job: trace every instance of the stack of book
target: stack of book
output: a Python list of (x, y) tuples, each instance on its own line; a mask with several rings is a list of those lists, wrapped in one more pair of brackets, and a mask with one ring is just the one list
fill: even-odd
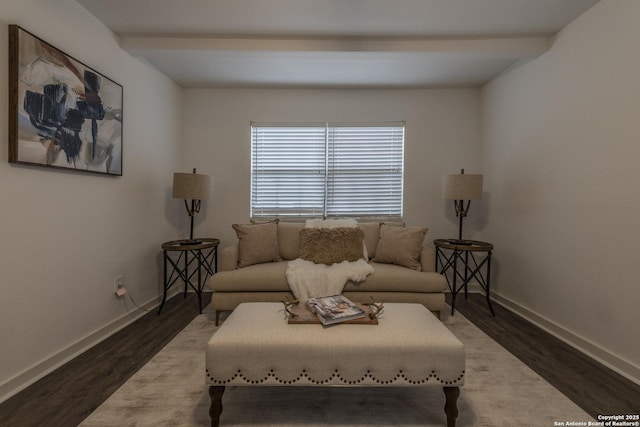
[(323, 325), (330, 325), (357, 319), (363, 318), (367, 316), (367, 312), (342, 295), (334, 295), (325, 297), (308, 299), (306, 303), (308, 308), (313, 312)]

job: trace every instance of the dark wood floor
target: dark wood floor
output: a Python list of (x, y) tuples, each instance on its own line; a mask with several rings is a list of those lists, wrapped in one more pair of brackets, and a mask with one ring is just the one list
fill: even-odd
[[(154, 310), (56, 370), (6, 401), (0, 404), (0, 427), (75, 427), (99, 406), (197, 316), (198, 312), (196, 295), (189, 293), (186, 299), (179, 295), (166, 302), (159, 317)], [(210, 295), (203, 295), (203, 301), (210, 301)]]
[[(0, 405), (0, 426), (13, 427), (45, 426), (64, 427), (77, 425), (111, 395), (115, 390), (148, 361), (197, 315), (195, 295), (190, 294), (188, 298), (176, 297), (166, 303), (160, 317), (153, 311)], [(495, 303), (496, 318), (491, 317), (482, 294), (470, 294), (467, 302), (461, 297), (456, 303), (456, 309), (473, 323), (534, 370), (592, 416), (640, 413), (640, 387), (594, 361)], [(210, 294), (202, 298), (208, 302)]]
[[(464, 296), (456, 298), (456, 309), (480, 329), (528, 366), (594, 418), (601, 415), (640, 414), (640, 386), (602, 365), (505, 308), (493, 302), (496, 317), (491, 317), (484, 295), (470, 292), (468, 300), (464, 301)], [(450, 304), (449, 294), (446, 301)]]

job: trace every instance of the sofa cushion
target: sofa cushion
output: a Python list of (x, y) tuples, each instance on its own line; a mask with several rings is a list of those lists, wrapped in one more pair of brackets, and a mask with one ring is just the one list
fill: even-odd
[(421, 267), (419, 260), (420, 254), (425, 236), (428, 230), (426, 227), (402, 227), (392, 226), (382, 223), (380, 229), (380, 238), (376, 250), (376, 254), (373, 260), (378, 263), (383, 263), (394, 264), (420, 271)]
[(447, 289), (447, 283), (445, 277), (437, 273), (423, 272), (392, 264), (383, 264), (372, 262), (370, 264), (374, 270), (367, 278), (364, 282), (356, 283), (350, 281), (345, 285), (344, 292), (408, 292), (421, 293), (442, 292)]
[(267, 292), (283, 291), (287, 293), (290, 289), (285, 275), (288, 261), (280, 261), (253, 265), (229, 271), (224, 271), (214, 274), (209, 280), (209, 287), (217, 292), (250, 292), (254, 291)]
[(278, 219), (266, 223), (246, 224), (233, 224), (232, 226), (236, 232), (239, 242), (238, 247), (239, 251), (238, 256), (238, 267), (245, 267), (255, 264), (264, 263), (281, 260), (278, 242), (277, 233)]
[(345, 261), (356, 261), (364, 257), (363, 244), (364, 232), (359, 228), (351, 228), (342, 227), (329, 229), (323, 228), (305, 228), (300, 231), (300, 258), (319, 264), (325, 264), (329, 265)]
[(300, 222), (299, 223), (293, 222), (284, 222), (280, 221), (278, 225), (278, 243), (281, 257), (285, 260), (292, 260), (299, 257), (300, 247), (300, 231), (304, 228), (304, 223)]
[(380, 221), (374, 222), (359, 222), (358, 227), (362, 229), (364, 233), (364, 239), (367, 251), (369, 258), (373, 258), (375, 256), (377, 245), (379, 240), (380, 232)]
[[(437, 273), (420, 272), (400, 266), (391, 264), (382, 264), (371, 262), (374, 272), (368, 276), (364, 282), (355, 283), (350, 281), (345, 285), (344, 292), (416, 292), (420, 293), (441, 292), (447, 290), (447, 283), (445, 277)], [(281, 261), (254, 265), (230, 271), (224, 271), (214, 274), (209, 280), (209, 287), (216, 292), (289, 292), (290, 290), (286, 277), (287, 261)]]
[(355, 219), (330, 219), (314, 218), (312, 219), (307, 219), (305, 222), (305, 228), (328, 228), (326, 229), (335, 228), (344, 228), (342, 227), (351, 228), (355, 228), (359, 225)]

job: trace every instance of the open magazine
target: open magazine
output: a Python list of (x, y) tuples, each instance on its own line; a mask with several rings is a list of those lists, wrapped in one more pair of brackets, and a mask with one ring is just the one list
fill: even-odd
[(308, 299), (306, 304), (309, 308), (318, 318), (323, 325), (330, 325), (351, 320), (362, 318), (366, 316), (366, 312), (342, 295), (334, 295), (325, 297)]

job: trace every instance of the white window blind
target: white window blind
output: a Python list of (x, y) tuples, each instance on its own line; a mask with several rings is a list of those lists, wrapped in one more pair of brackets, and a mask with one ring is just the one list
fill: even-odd
[(404, 127), (375, 126), (335, 126), (328, 129), (329, 139), (327, 160), (328, 164), (326, 216), (386, 217), (402, 217), (403, 151)]
[(251, 217), (364, 217), (401, 218), (402, 214), (404, 123), (392, 123), (359, 125), (337, 124), (285, 125), (252, 123), (252, 146)]

